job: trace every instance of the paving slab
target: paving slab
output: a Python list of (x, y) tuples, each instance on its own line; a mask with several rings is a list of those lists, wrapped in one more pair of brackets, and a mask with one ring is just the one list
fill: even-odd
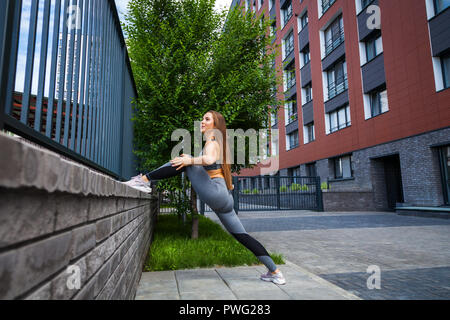
[[(272, 283), (259, 283), (259, 274), (267, 272), (263, 265), (231, 268), (213, 268), (226, 286), (220, 285), (221, 290), (227, 290), (237, 299), (266, 299), (269, 294), (275, 299), (319, 300), (324, 299), (441, 299), (446, 300), (450, 299), (450, 252), (447, 247), (450, 240), (450, 221), (446, 219), (401, 216), (391, 212), (323, 212), (301, 211), (262, 211), (258, 212), (240, 212), (239, 217), (248, 233), (264, 245), (268, 251), (282, 254), (287, 264), (279, 266), (287, 280), (287, 285), (279, 286)], [(370, 266), (377, 266), (380, 270), (381, 288), (376, 290), (367, 286)], [(216, 279), (212, 270), (198, 273), (204, 279), (207, 272)], [(220, 222), (214, 213), (204, 214), (215, 221)], [(199, 298), (216, 297), (212, 294), (198, 294)], [(145, 278), (141, 279), (143, 289)], [(190, 275), (196, 277), (196, 271)]]
[(266, 268), (261, 265), (252, 266), (205, 268), (155, 272), (144, 272), (140, 280), (135, 300), (324, 300), (358, 300), (358, 297), (317, 276), (287, 260), (285, 265), (278, 265), (288, 281), (285, 285), (277, 285), (273, 283), (260, 280), (260, 275), (266, 272)]

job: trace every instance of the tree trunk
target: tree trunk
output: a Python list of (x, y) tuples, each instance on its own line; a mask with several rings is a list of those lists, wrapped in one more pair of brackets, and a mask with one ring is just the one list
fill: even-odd
[(196, 194), (194, 190), (191, 185), (191, 197), (192, 217), (192, 224), (191, 235), (191, 239), (197, 239), (198, 237), (198, 229), (199, 221), (197, 207), (197, 198)]

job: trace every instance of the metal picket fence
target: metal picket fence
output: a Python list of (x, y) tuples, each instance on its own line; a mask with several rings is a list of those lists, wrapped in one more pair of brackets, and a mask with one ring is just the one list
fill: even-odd
[(1, 0), (0, 8), (0, 130), (5, 129), (117, 178), (128, 178), (135, 174), (136, 159), (132, 152), (133, 130), (132, 121), (132, 100), (138, 96), (114, 0)]
[[(323, 204), (320, 177), (283, 176), (276, 175), (272, 176), (234, 176), (233, 179), (234, 188), (233, 192), (234, 202), (234, 208), (237, 213), (240, 211), (259, 211), (282, 210), (310, 210), (323, 211)], [(207, 212), (212, 210), (206, 204), (201, 203), (201, 212)]]

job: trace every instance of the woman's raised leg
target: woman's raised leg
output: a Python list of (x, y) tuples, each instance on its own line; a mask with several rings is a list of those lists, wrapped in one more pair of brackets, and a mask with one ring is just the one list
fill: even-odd
[(219, 218), (221, 222), (230, 234), (249, 250), (268, 268), (270, 272), (274, 272), (277, 268), (269, 254), (262, 244), (248, 234), (236, 214), (233, 207), (234, 201), (232, 196), (227, 189), (224, 179), (211, 179), (204, 168), (200, 166), (190, 166), (185, 169), (194, 189), (201, 200), (205, 202), (216, 214)]
[(184, 169), (186, 168), (181, 168), (180, 170), (176, 170), (176, 169), (177, 168), (172, 166), (171, 162), (168, 162), (156, 169), (150, 172), (145, 174), (146, 178), (151, 181), (164, 179), (176, 176), (177, 175), (186, 170)]

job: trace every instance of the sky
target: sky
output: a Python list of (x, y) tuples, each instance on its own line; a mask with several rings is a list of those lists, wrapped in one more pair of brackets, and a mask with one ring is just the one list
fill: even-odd
[[(125, 23), (124, 15), (126, 14), (127, 10), (127, 5), (129, 1), (130, 0), (115, 0), (116, 5), (119, 15), (120, 20)], [(215, 8), (218, 9), (223, 9), (221, 8), (229, 9), (230, 6), (232, 2), (232, 0), (216, 0), (216, 3)]]

